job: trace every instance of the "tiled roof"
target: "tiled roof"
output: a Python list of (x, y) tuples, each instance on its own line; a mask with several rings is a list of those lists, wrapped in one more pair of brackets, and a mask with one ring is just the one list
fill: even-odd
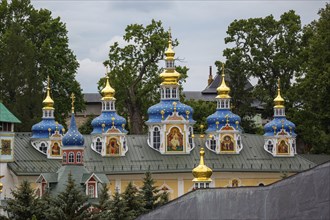
[[(147, 144), (147, 135), (127, 135), (128, 141), (127, 143), (128, 151), (124, 157), (103, 157), (90, 149), (91, 139), (91, 135), (85, 135), (85, 157), (84, 155), (85, 166), (90, 173), (119, 174), (143, 173), (150, 168), (150, 172), (159, 173), (189, 172), (199, 164), (199, 149), (202, 143), (200, 138), (195, 138), (196, 148), (188, 155), (162, 155), (149, 147)], [(294, 157), (282, 158), (276, 158), (266, 152), (263, 148), (264, 139), (262, 135), (243, 134), (242, 139), (244, 147), (239, 155), (218, 155), (206, 150), (205, 153), (205, 163), (214, 171), (240, 171), (247, 172), (251, 171), (256, 172), (298, 172), (312, 167), (316, 165), (314, 162), (307, 160), (299, 155)], [(46, 156), (38, 152), (30, 144), (30, 133), (17, 133), (15, 140), (15, 162), (7, 163), (16, 175), (38, 175), (41, 173), (56, 172), (61, 166), (61, 160), (47, 159)]]
[(18, 119), (5, 107), (1, 101), (0, 104), (0, 122), (5, 122), (16, 123), (20, 123), (22, 122)]

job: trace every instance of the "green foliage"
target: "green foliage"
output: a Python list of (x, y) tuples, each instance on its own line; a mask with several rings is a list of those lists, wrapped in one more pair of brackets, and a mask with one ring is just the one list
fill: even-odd
[[(301, 66), (302, 60), (300, 56), (300, 50), (302, 42), (301, 37), (301, 24), (300, 17), (292, 10), (281, 15), (280, 20), (275, 20), (272, 15), (262, 18), (254, 18), (238, 20), (233, 21), (228, 28), (227, 33), (228, 35), (225, 39), (225, 43), (235, 44), (232, 48), (225, 49), (223, 53), (227, 59), (226, 66), (230, 70), (228, 72), (235, 85), (234, 88), (239, 90), (237, 95), (232, 92), (235, 108), (239, 109), (243, 115), (249, 115), (250, 111), (248, 105), (253, 97), (265, 104), (265, 109), (263, 117), (271, 117), (273, 113), (273, 100), (275, 97), (277, 86), (277, 78), (281, 79), (282, 96), (286, 97), (290, 85), (290, 81), (294, 76), (297, 77), (301, 74)], [(246, 82), (249, 77), (255, 77), (258, 81), (252, 97), (250, 93), (246, 94), (242, 91)]]
[(154, 209), (159, 206), (160, 206), (160, 202), (163, 204), (164, 204), (164, 198), (160, 201), (160, 198), (161, 194), (159, 194), (160, 190), (155, 186), (155, 182), (152, 177), (151, 173), (149, 171), (145, 173), (145, 176), (143, 180), (143, 185), (141, 193), (144, 201), (145, 202), (145, 206), (144, 207), (146, 211), (149, 211)]
[(313, 153), (325, 153), (330, 154), (330, 101), (330, 47), (330, 5), (327, 3), (325, 7), (319, 11), (320, 18), (304, 28), (304, 46), (302, 50), (302, 56), (305, 60), (303, 67), (305, 74), (297, 79), (297, 82), (291, 91), (290, 99), (294, 104), (295, 108), (290, 110), (288, 113), (297, 126), (296, 130), (299, 136), (307, 145), (306, 151), (310, 151)]
[(52, 209), (48, 210), (49, 216), (48, 214), (47, 219), (55, 219), (76, 220), (89, 218), (90, 214), (88, 210), (89, 206), (87, 203), (87, 196), (83, 194), (76, 184), (70, 172), (68, 176), (68, 181), (66, 187), (66, 189), (62, 192), (54, 199)]
[[(144, 26), (140, 24), (132, 24), (127, 26), (123, 38), (126, 42), (126, 45), (121, 47), (117, 42), (110, 46), (109, 56), (109, 60), (105, 61), (105, 64), (110, 66), (111, 70), (109, 74), (111, 86), (116, 90), (116, 97), (120, 97), (116, 103), (117, 109), (121, 115), (129, 117), (129, 129), (131, 134), (143, 134), (144, 121), (147, 117), (147, 109), (159, 99), (159, 94), (157, 91), (161, 81), (159, 75), (162, 69), (158, 67), (159, 60), (163, 59), (165, 50), (168, 45), (168, 38), (169, 34), (162, 26), (161, 21), (152, 20), (150, 24)], [(99, 91), (103, 88), (106, 80), (102, 79), (99, 82)], [(178, 45), (177, 40), (173, 40), (173, 47)], [(183, 73), (182, 80), (187, 76)], [(182, 69), (186, 72), (188, 69)]]
[(129, 183), (122, 195), (122, 197), (126, 204), (131, 216), (134, 219), (145, 212), (144, 205), (144, 201), (142, 196), (138, 190), (132, 183), (133, 182), (129, 182)]
[(131, 210), (129, 211), (125, 200), (122, 198), (121, 194), (117, 191), (116, 191), (110, 204), (110, 211), (107, 219), (115, 220), (120, 219), (133, 219)]
[(5, 206), (5, 211), (7, 211), (9, 218), (15, 220), (27, 220), (32, 218), (32, 216), (37, 214), (36, 206), (38, 201), (38, 199), (37, 199), (34, 191), (31, 187), (30, 183), (28, 181), (24, 180), (19, 186), (19, 187), (11, 192), (13, 197), (13, 198), (8, 200), (8, 204), (6, 208)]
[(94, 115), (90, 115), (87, 119), (79, 128), (80, 129), (78, 129), (81, 134), (91, 134), (92, 130), (93, 132), (93, 128), (91, 124), (91, 123), (95, 116)]
[(30, 131), (32, 125), (41, 120), (42, 101), (45, 96), (45, 85), (48, 74), (51, 80), (50, 86), (56, 109), (55, 116), (63, 125), (71, 106), (70, 104), (69, 93), (74, 92), (76, 96), (76, 110), (81, 110), (84, 104), (79, 83), (75, 79), (76, 71), (79, 65), (73, 53), (68, 46), (68, 39), (65, 24), (60, 21), (60, 18), (52, 18), (51, 12), (45, 9), (35, 10), (29, 0), (15, 0), (8, 2), (4, 0), (0, 3), (0, 92), (0, 98), (7, 107), (24, 123), (17, 125), (18, 131)]
[(184, 103), (190, 106), (194, 109), (193, 118), (196, 122), (196, 123), (194, 126), (194, 130), (195, 132), (199, 132), (200, 130), (200, 125), (204, 125), (205, 129), (207, 125), (207, 121), (206, 120), (209, 115), (213, 114), (216, 110), (216, 102), (211, 102), (200, 100), (185, 100)]

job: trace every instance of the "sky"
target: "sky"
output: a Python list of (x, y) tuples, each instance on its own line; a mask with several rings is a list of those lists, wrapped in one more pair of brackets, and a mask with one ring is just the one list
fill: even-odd
[(232, 46), (224, 43), (228, 26), (236, 19), (244, 19), (262, 17), (272, 14), (277, 19), (285, 12), (293, 10), (300, 16), (303, 25), (307, 24), (314, 20), (318, 19), (317, 10), (325, 7), (326, 1), (315, 0), (311, 1), (290, 0), (286, 1), (250, 1), (246, 0), (242, 1), (223, 1), (219, 0), (205, 1), (172, 0), (126, 1), (113, 0), (103, 1), (78, 1), (80, 0), (70, 1), (59, 0), (55, 1), (44, 0), (32, 1), (35, 8), (46, 8), (52, 12), (53, 17), (60, 17), (67, 27), (69, 40), (69, 46), (74, 52), (80, 64), (76, 77), (82, 88), (84, 93), (97, 92), (97, 83), (105, 74), (105, 68), (102, 63), (108, 58), (109, 46), (117, 41), (121, 45), (125, 44), (122, 38), (127, 25), (135, 23), (145, 25), (150, 24), (152, 19), (161, 20), (165, 29), (171, 28), (173, 38), (177, 38), (180, 43), (175, 49), (176, 57), (181, 59), (177, 64), (189, 67), (188, 78), (183, 86), (185, 91), (200, 91), (206, 88), (210, 65), (213, 69), (213, 76), (217, 72), (214, 64), (216, 60), (225, 60), (222, 53), (225, 48)]

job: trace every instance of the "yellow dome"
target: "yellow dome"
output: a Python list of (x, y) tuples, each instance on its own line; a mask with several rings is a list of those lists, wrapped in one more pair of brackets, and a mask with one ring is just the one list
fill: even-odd
[(52, 110), (54, 109), (53, 105), (54, 107), (54, 102), (52, 98), (50, 96), (50, 89), (49, 84), (50, 80), (48, 75), (47, 93), (46, 97), (43, 101), (43, 107), (44, 105), (43, 109), (48, 110)]
[(274, 100), (275, 108), (284, 108), (284, 104), (285, 100), (281, 97), (280, 90), (280, 79), (278, 79), (278, 90), (277, 88), (278, 92), (277, 96)]
[(221, 84), (217, 89), (218, 96), (215, 98), (232, 98), (229, 95), (230, 89), (226, 84), (225, 80), (224, 65), (222, 62), (222, 80)]
[(204, 148), (201, 148), (200, 153), (200, 164), (196, 167), (194, 168), (192, 172), (194, 177), (193, 182), (210, 182), (213, 180), (210, 178), (212, 175), (212, 170), (204, 164), (204, 154), (205, 156)]
[(164, 71), (160, 74), (162, 81), (161, 85), (178, 85), (178, 82), (180, 77), (180, 73), (179, 73), (175, 70), (174, 59), (175, 53), (172, 46), (171, 33), (170, 29), (169, 31), (169, 36), (168, 47), (165, 53), (166, 58), (165, 56), (166, 67)]
[(115, 100), (114, 96), (115, 92), (115, 91), (110, 85), (109, 81), (109, 77), (107, 75), (106, 80), (106, 85), (102, 90), (101, 92), (103, 97), (102, 100)]

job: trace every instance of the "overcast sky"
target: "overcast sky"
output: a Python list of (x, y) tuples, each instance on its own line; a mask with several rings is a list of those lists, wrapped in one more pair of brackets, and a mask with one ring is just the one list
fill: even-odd
[(214, 74), (216, 69), (213, 63), (217, 60), (223, 60), (222, 52), (226, 47), (224, 40), (227, 28), (234, 19), (244, 19), (269, 16), (271, 13), (277, 19), (285, 12), (292, 9), (301, 16), (302, 24), (307, 24), (318, 18), (317, 11), (325, 6), (325, 1), (232, 1), (159, 1), (70, 1), (50, 1), (40, 0), (31, 2), (37, 8), (46, 8), (51, 11), (54, 17), (60, 16), (62, 20), (66, 25), (68, 32), (70, 48), (74, 51), (80, 64), (77, 75), (77, 79), (80, 83), (84, 93), (97, 92), (97, 82), (105, 73), (105, 69), (102, 63), (108, 56), (109, 46), (116, 41), (123, 42), (122, 37), (126, 26), (133, 23), (144, 24), (149, 24), (152, 19), (161, 20), (165, 28), (171, 27), (173, 38), (179, 39), (180, 45), (175, 48), (176, 56), (184, 60), (180, 65), (186, 65), (189, 69), (187, 82), (183, 85), (185, 91), (200, 91), (206, 87), (209, 69), (212, 65)]

